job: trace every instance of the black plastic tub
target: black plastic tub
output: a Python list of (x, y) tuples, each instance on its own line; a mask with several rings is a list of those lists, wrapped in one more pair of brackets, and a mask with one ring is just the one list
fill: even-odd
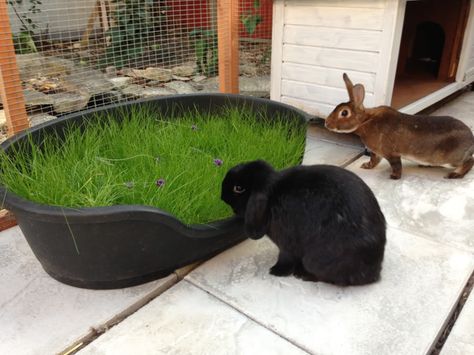
[[(106, 289), (132, 286), (166, 276), (178, 268), (199, 260), (208, 258), (244, 240), (242, 221), (234, 217), (202, 225), (186, 225), (168, 213), (156, 208), (137, 205), (126, 205), (92, 208), (69, 208), (39, 204), (21, 198), (0, 185), (0, 191), (5, 207), (13, 213), (32, 250), (46, 272), (54, 278), (64, 283), (82, 288)], [(269, 118), (281, 113), (304, 124), (309, 118), (305, 113), (290, 106), (267, 100), (235, 95), (210, 94), (171, 96), (155, 99), (140, 100), (77, 113), (37, 126), (7, 140), (1, 146), (8, 154), (13, 154), (11, 148), (25, 140), (28, 134), (38, 142), (46, 135), (52, 132), (63, 132), (67, 123), (81, 124), (84, 120), (91, 120), (96, 112), (113, 112), (118, 108), (124, 109), (133, 105), (148, 105), (170, 117), (190, 109), (214, 113), (229, 105), (250, 107), (253, 111), (264, 111)]]

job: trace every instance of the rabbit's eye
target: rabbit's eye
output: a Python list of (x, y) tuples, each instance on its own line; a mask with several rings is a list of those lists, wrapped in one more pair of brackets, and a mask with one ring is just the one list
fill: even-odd
[(345, 109), (341, 111), (340, 115), (343, 117), (347, 117), (349, 113), (350, 112), (346, 109)]
[(233, 188), (233, 192), (237, 194), (241, 194), (246, 191), (245, 190), (243, 187), (242, 187), (238, 185), (235, 185)]

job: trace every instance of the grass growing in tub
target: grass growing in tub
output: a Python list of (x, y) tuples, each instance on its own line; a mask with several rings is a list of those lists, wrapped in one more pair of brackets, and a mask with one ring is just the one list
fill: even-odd
[(9, 158), (3, 152), (0, 160), (1, 182), (11, 191), (29, 200), (44, 204), (69, 207), (90, 207), (137, 204), (157, 207), (175, 216), (185, 223), (190, 224), (204, 223), (230, 216), (233, 212), (220, 199), (220, 184), (227, 170), (238, 163), (256, 159), (265, 159), (278, 169), (298, 164), (304, 152), (305, 128), (298, 120), (269, 120), (248, 110), (229, 108), (219, 116), (191, 112), (170, 120), (165, 117), (159, 117), (150, 107), (138, 106), (127, 112), (123, 111), (123, 119), (119, 121), (104, 114), (96, 123), (88, 123), (84, 132), (73, 126), (68, 127), (63, 141), (53, 134), (44, 139), (41, 149), (29, 139), (26, 143), (33, 152), (27, 154), (18, 149)]

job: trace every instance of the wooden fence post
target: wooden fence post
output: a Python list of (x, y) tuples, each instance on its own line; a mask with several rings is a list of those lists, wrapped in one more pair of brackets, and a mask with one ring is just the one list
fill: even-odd
[(6, 118), (9, 136), (25, 129), (29, 127), (29, 121), (26, 113), (25, 102), (19, 73), (17, 65), (11, 29), (10, 25), (6, 0), (0, 0), (0, 89), (0, 93)]
[(217, 16), (218, 38), (218, 54), (219, 76), (219, 84), (220, 92), (238, 94), (239, 92), (239, 0), (218, 0)]

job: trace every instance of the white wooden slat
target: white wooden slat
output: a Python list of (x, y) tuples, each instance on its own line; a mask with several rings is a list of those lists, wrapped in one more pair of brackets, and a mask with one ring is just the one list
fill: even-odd
[(286, 5), (297, 6), (306, 6), (310, 5), (319, 6), (330, 7), (363, 8), (384, 8), (387, 0), (286, 0)]
[[(340, 103), (350, 101), (346, 90), (342, 89), (323, 86), (286, 80), (282, 80), (282, 85), (281, 90), (282, 96), (287, 96), (315, 101), (329, 105), (336, 105)], [(374, 96), (371, 94), (367, 94), (363, 103), (368, 107), (373, 107)]]
[(387, 5), (385, 10), (383, 38), (381, 43), (380, 54), (380, 59), (377, 64), (376, 69), (377, 75), (375, 85), (375, 102), (379, 105), (389, 105), (391, 101), (396, 72), (397, 63), (398, 59), (405, 14), (406, 2), (402, 0), (387, 0)]
[(383, 29), (384, 9), (357, 8), (333, 7), (320, 7), (319, 2), (315, 2), (309, 6), (288, 6), (285, 12), (285, 24), (291, 25), (292, 24), (297, 25), (320, 26), (357, 29), (379, 30)]
[(374, 93), (375, 74), (370, 73), (356, 72), (340, 69), (335, 69), (302, 64), (282, 63), (281, 66), (281, 78), (296, 81), (317, 84), (325, 86), (345, 89), (345, 84), (342, 77), (343, 73), (346, 72), (354, 83), (360, 83), (364, 86), (367, 93)]
[(289, 44), (326, 47), (332, 48), (379, 52), (382, 32), (378, 31), (354, 30), (323, 27), (319, 27), (291, 25), (286, 25), (284, 32), (284, 43)]
[(271, 79), (270, 98), (276, 101), (280, 101), (281, 97), (281, 81), (282, 57), (283, 43), (284, 21), (284, 10), (285, 12), (284, 0), (274, 0), (273, 5), (272, 37), (271, 64)]
[(359, 71), (371, 73), (375, 73), (376, 71), (379, 57), (378, 53), (335, 49), (327, 48), (301, 46), (285, 44), (283, 47), (283, 61), (295, 63), (315, 65), (325, 67)]
[(281, 100), (282, 102), (293, 106), (319, 118), (326, 118), (332, 111), (335, 107), (334, 105), (330, 105), (308, 100), (300, 99), (284, 96), (282, 96)]

